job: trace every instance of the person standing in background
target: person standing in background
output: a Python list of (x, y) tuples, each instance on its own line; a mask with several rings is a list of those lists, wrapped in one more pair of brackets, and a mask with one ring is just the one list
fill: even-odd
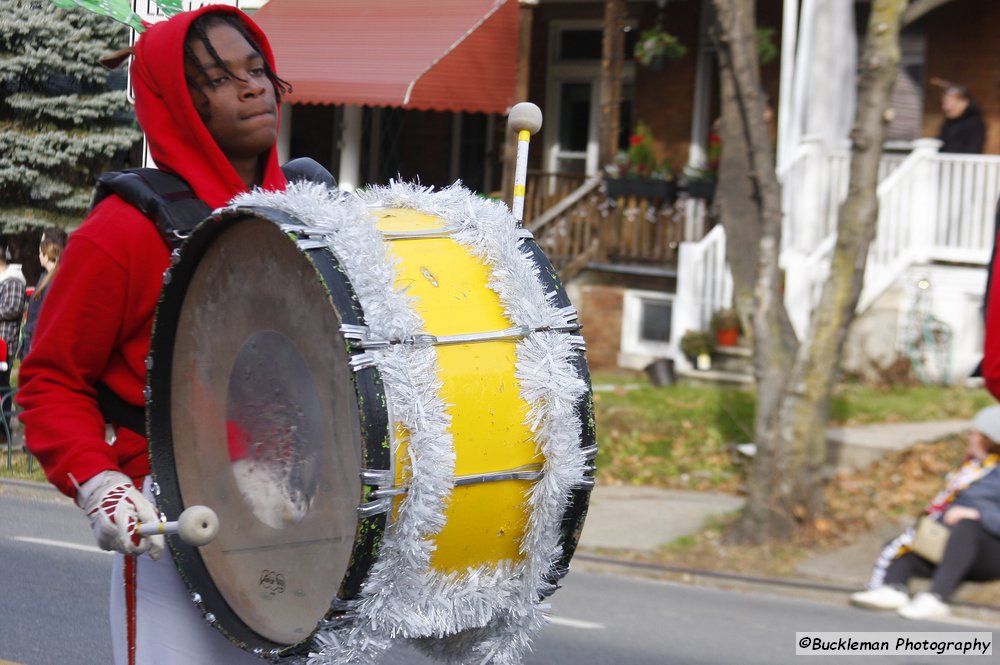
[(939, 153), (956, 153), (977, 154), (982, 153), (985, 141), (985, 125), (982, 117), (982, 113), (965, 86), (956, 84), (947, 84), (942, 95), (941, 106), (945, 119), (940, 129), (938, 138), (942, 141)]
[(14, 356), (18, 347), (21, 323), (25, 304), (26, 279), (23, 275), (20, 264), (10, 263), (11, 258), (8, 249), (4, 248), (0, 255), (0, 338), (6, 345), (8, 360), (8, 367), (0, 373), (0, 394), (8, 393), (11, 387), (10, 379)]
[(28, 300), (26, 318), (21, 337), (21, 344), (18, 357), (23, 359), (30, 350), (31, 339), (47, 289), (55, 276), (59, 259), (67, 241), (67, 233), (59, 227), (51, 226), (43, 231), (39, 248), (39, 259), (44, 271), (34, 292)]

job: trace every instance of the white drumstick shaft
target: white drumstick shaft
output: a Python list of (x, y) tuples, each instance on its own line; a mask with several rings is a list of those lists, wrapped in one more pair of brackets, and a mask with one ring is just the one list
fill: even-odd
[(531, 132), (525, 129), (520, 131), (519, 130), (512, 204), (512, 211), (513, 215), (519, 222), (523, 220), (524, 202), (526, 187), (526, 178), (530, 136)]
[(138, 526), (137, 533), (142, 536), (161, 535), (173, 535), (178, 533), (178, 521), (168, 521), (166, 522), (143, 523)]

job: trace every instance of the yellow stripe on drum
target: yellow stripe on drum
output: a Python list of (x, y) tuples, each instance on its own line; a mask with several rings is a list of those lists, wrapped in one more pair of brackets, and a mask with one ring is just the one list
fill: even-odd
[[(523, 422), (527, 408), (519, 393), (519, 385), (514, 375), (516, 345), (512, 342), (483, 342), (437, 347), (442, 400), (449, 405), (456, 456), (455, 473), (459, 476), (505, 470), (544, 461), (536, 451), (536, 441)], [(487, 287), (489, 269), (463, 247), (449, 238), (391, 241), (390, 250), (400, 260), (396, 285), (415, 298), (414, 306), (422, 317), (429, 334), (448, 335), (501, 330), (511, 326), (495, 293)], [(526, 494), (532, 482), (510, 480), (456, 487), (447, 508), (445, 527), (437, 537), (431, 566), (444, 571), (464, 571), (467, 567), (523, 557), (518, 549), (526, 529)], [(394, 209), (377, 212), (381, 231), (423, 230), (434, 227), (435, 218), (411, 211)], [(397, 460), (397, 470), (409, 465), (401, 455)]]

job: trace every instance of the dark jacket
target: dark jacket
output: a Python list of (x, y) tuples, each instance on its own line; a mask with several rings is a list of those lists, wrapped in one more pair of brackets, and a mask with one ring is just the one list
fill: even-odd
[(966, 153), (977, 154), (982, 153), (985, 140), (985, 127), (981, 111), (974, 102), (970, 102), (963, 114), (957, 118), (945, 120), (941, 127), (939, 138), (943, 143), (940, 149), (940, 153)]

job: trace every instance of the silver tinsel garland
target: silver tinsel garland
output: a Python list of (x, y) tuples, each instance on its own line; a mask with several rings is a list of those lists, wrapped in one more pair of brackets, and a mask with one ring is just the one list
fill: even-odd
[[(446, 504), (454, 484), (454, 445), (436, 371), (438, 357), (433, 347), (398, 346), (372, 352), (381, 373), (393, 417), (411, 433), (407, 446), (412, 477), (397, 518), (387, 530), (379, 555), (362, 589), (353, 620), (320, 631), (307, 665), (343, 665), (374, 662), (398, 638), (409, 638), (424, 651), (448, 663), (514, 665), (520, 662), (534, 632), (545, 623), (547, 606), (540, 600), (549, 589), (548, 579), (559, 556), (559, 527), (572, 490), (584, 476), (586, 461), (580, 447), (581, 425), (573, 407), (588, 388), (572, 363), (578, 351), (566, 333), (535, 333), (518, 342), (515, 372), (527, 409), (526, 420), (545, 459), (543, 476), (528, 493), (529, 516), (521, 550), (525, 558), (448, 574), (430, 568), (433, 538), (444, 526)], [(518, 242), (519, 225), (503, 204), (479, 198), (458, 184), (439, 191), (401, 182), (349, 196), (312, 183), (295, 183), (284, 193), (253, 192), (234, 199), (232, 206), (265, 206), (285, 211), (316, 231), (343, 265), (359, 299), (373, 337), (400, 337), (423, 332), (423, 323), (407, 295), (394, 286), (395, 265), (370, 212), (374, 208), (408, 208), (439, 217), (453, 233), (453, 238), (488, 266), (491, 277), (488, 285), (498, 296), (511, 323), (535, 328), (561, 325), (565, 320), (538, 278), (538, 267)]]

